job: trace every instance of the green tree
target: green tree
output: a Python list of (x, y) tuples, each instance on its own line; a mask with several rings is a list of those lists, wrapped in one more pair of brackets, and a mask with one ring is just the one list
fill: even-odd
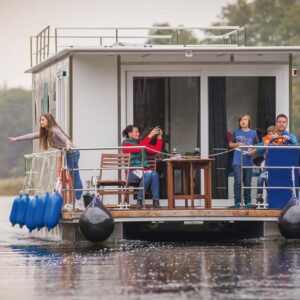
[(300, 43), (300, 20), (299, 16), (300, 10), (300, 2), (297, 0), (258, 0), (254, 1), (240, 0), (236, 0), (238, 2), (229, 4), (223, 8), (218, 22), (214, 23), (214, 25), (226, 25), (247, 26), (247, 45), (294, 45)]
[(24, 154), (32, 153), (32, 143), (31, 141), (19, 143), (11, 143), (6, 140), (6, 136), (17, 136), (32, 131), (32, 117), (31, 92), (23, 89), (17, 88), (19, 89), (6, 89), (0, 90), (0, 126), (1, 130), (0, 135), (0, 178), (4, 178), (12, 176), (23, 176), (24, 172)]
[[(252, 1), (242, 0), (238, 0), (234, 3), (229, 4), (223, 7), (218, 21), (213, 25), (228, 25), (247, 26), (247, 45), (276, 46), (300, 45), (300, 0), (258, 0)], [(294, 77), (292, 83), (293, 84), (292, 91), (291, 118), (291, 130), (295, 133), (300, 129), (300, 81), (299, 77)], [(293, 57), (293, 65), (299, 68), (300, 64), (300, 56), (298, 55)]]
[[(181, 30), (175, 31), (177, 30), (163, 29), (152, 29), (149, 31), (149, 35), (168, 35), (172, 36), (171, 41), (172, 44), (174, 45), (178, 44), (185, 45), (199, 44), (199, 41), (195, 35), (191, 31), (185, 30)], [(170, 44), (170, 40), (168, 39), (157, 39), (153, 38), (155, 39), (148, 39), (145, 43), (150, 44), (163, 45)], [(154, 26), (152, 27), (172, 27), (167, 23), (156, 23), (152, 25)], [(178, 27), (184, 27), (180, 25), (179, 25)]]

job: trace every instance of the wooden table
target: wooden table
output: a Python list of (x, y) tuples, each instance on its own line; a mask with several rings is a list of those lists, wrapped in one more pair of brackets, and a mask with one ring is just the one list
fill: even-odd
[[(175, 208), (175, 199), (182, 199), (186, 200), (186, 208), (188, 199), (190, 199), (192, 208), (194, 208), (194, 199), (205, 199), (204, 208), (211, 208), (211, 179), (211, 163), (212, 159), (188, 158), (184, 158), (182, 159), (170, 159), (166, 160), (167, 164), (167, 184), (168, 204), (168, 208), (171, 209)], [(198, 195), (194, 193), (194, 170), (203, 168), (204, 172), (204, 193), (198, 194)], [(174, 169), (179, 169), (184, 171), (183, 183), (184, 185), (184, 194), (174, 194)], [(189, 185), (189, 194), (187, 191), (187, 185)], [(186, 173), (189, 172), (189, 175)]]

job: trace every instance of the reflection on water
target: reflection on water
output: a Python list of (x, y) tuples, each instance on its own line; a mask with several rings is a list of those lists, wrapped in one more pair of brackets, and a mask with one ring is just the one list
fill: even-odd
[(224, 243), (220, 242), (210, 243), (201, 242), (189, 243), (170, 243), (124, 242), (107, 247), (96, 245), (47, 242), (30, 238), (25, 229), (12, 228), (8, 222), (8, 217), (11, 199), (0, 198), (0, 299), (99, 299), (240, 299), (300, 299), (300, 242), (270, 241), (256, 240)]

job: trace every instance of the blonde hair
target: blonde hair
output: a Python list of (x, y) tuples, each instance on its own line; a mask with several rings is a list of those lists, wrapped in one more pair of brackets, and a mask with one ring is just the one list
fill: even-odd
[(271, 127), (270, 125), (267, 129), (267, 133), (272, 132), (273, 133), (277, 133), (276, 128), (273, 124)]

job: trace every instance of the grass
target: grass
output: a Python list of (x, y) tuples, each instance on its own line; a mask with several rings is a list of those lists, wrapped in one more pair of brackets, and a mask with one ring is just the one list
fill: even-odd
[(9, 196), (18, 195), (23, 185), (23, 183), (24, 177), (14, 177), (10, 178), (0, 179), (0, 195), (7, 196)]

